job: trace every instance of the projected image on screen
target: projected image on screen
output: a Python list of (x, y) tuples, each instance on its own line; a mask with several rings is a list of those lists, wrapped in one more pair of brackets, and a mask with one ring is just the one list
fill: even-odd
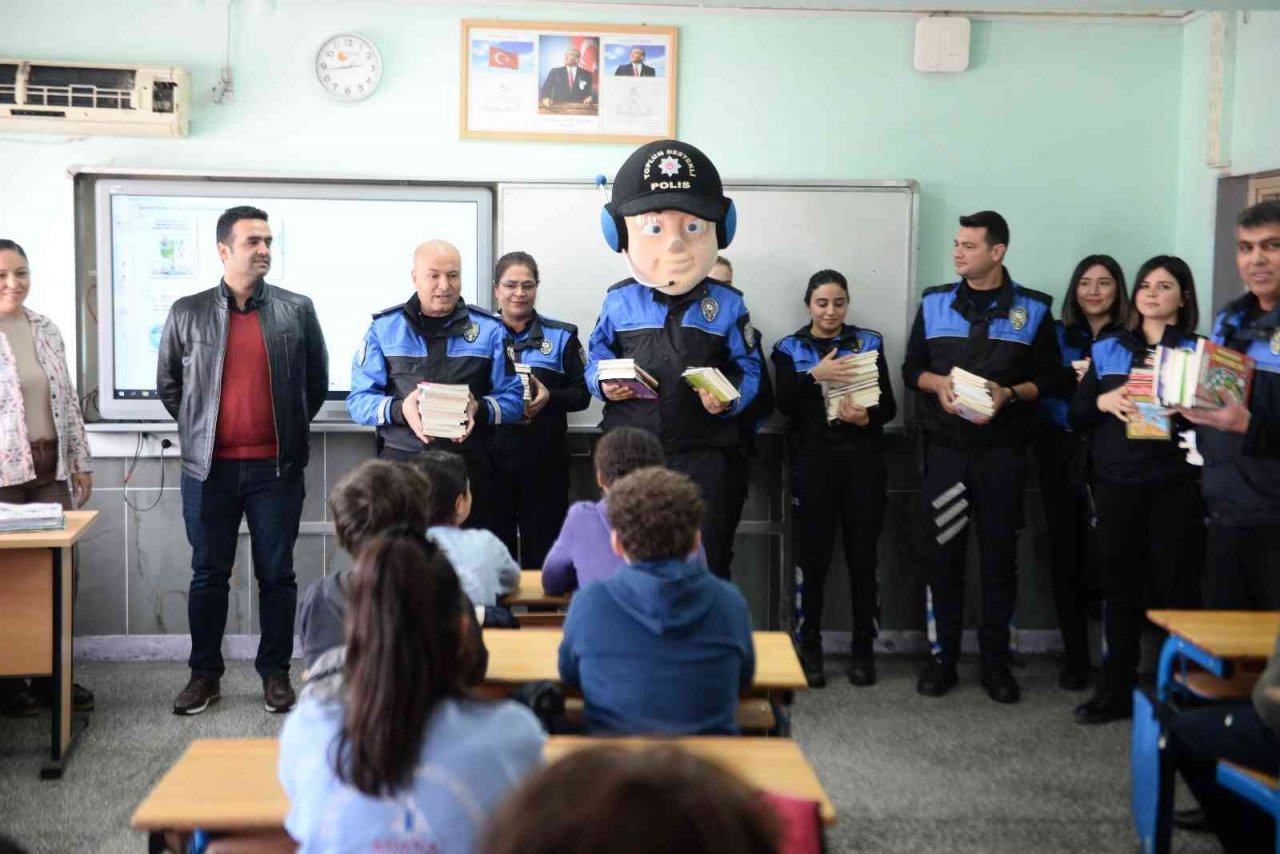
[[(491, 217), (487, 191), (459, 192), (417, 188), (323, 188), (300, 185), (254, 185), (245, 194), (207, 195), (210, 186), (138, 181), (112, 184), (99, 200), (100, 229), (100, 269), (110, 269), (110, 305), (100, 329), (100, 364), (112, 394), (102, 396), (106, 418), (167, 417), (156, 398), (155, 379), (161, 333), (170, 308), (178, 298), (217, 286), (223, 272), (216, 245), (216, 221), (225, 208), (248, 204), (267, 211), (273, 235), (272, 264), (265, 281), (312, 298), (330, 353), (330, 400), (342, 401), (349, 389), (351, 356), (358, 349), (373, 313), (404, 302), (413, 294), (410, 277), (413, 250), (424, 239), (443, 238), (459, 248), (463, 266), (463, 298), (474, 303), (489, 272)], [(379, 198), (334, 198), (337, 193), (385, 194)]]

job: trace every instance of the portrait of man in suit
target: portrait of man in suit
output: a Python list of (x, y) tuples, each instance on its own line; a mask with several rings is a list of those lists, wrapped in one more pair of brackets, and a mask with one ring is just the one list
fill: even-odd
[(564, 53), (564, 65), (555, 67), (549, 70), (540, 91), (540, 102), (543, 107), (550, 107), (554, 104), (574, 104), (593, 105), (594, 97), (593, 74), (579, 66), (581, 55), (580, 51), (571, 47)]
[(630, 63), (618, 65), (615, 71), (615, 76), (624, 77), (628, 76), (635, 77), (656, 77), (656, 71), (653, 67), (645, 64), (646, 52), (644, 47), (632, 47), (630, 54)]

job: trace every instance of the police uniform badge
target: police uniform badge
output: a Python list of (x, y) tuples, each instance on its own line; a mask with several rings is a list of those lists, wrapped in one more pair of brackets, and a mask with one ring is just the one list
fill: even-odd
[(552, 341), (548, 339), (544, 339), (539, 348), (541, 354), (549, 356), (553, 353), (554, 346)]
[(1280, 328), (1278, 328), (1272, 335), (1270, 339), (1270, 350), (1273, 355), (1280, 355)]
[(468, 343), (472, 343), (476, 341), (479, 335), (480, 329), (477, 323), (473, 321), (471, 321), (462, 333), (463, 337)]
[(718, 314), (719, 308), (718, 304), (714, 298), (708, 296), (703, 299), (700, 304), (701, 313), (708, 322), (714, 322)]
[(747, 322), (744, 326), (743, 331), (744, 342), (748, 351), (755, 349), (758, 338), (758, 333), (751, 323)]
[(1025, 325), (1028, 319), (1028, 312), (1023, 306), (1016, 306), (1009, 313), (1009, 319), (1015, 330), (1021, 330)]

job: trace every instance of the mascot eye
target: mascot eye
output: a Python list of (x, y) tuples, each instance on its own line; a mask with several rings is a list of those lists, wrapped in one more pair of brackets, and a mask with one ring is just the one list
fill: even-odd
[(662, 226), (661, 222), (655, 221), (650, 221), (641, 223), (641, 231), (643, 235), (656, 236), (662, 234)]
[(691, 220), (684, 225), (685, 232), (690, 235), (695, 235), (705, 233), (708, 228), (708, 224), (701, 220)]

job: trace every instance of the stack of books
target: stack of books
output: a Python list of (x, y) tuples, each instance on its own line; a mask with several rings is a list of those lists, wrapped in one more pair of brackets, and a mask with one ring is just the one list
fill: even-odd
[(722, 403), (731, 403), (742, 396), (736, 388), (723, 374), (719, 369), (712, 367), (692, 367), (685, 370), (681, 375), (693, 389), (706, 391)]
[(867, 408), (878, 405), (881, 393), (877, 363), (877, 352), (875, 350), (853, 354), (835, 360), (840, 363), (854, 367), (854, 379), (846, 383), (821, 382), (820, 385), (824, 396), (827, 421), (832, 422), (838, 420), (839, 409), (843, 399), (850, 398), (853, 404)]
[(1205, 407), (1220, 408), (1219, 394), (1247, 405), (1255, 366), (1254, 360), (1248, 356), (1205, 339), (1200, 339), (1194, 351), (1158, 346), (1154, 357), (1155, 369), (1154, 397), (1166, 406)]
[(1172, 435), (1172, 424), (1168, 411), (1157, 402), (1155, 395), (1155, 370), (1150, 364), (1132, 368), (1124, 387), (1131, 401), (1138, 407), (1137, 415), (1131, 416), (1126, 426), (1126, 436), (1130, 439), (1146, 439), (1169, 440)]
[(522, 387), (522, 400), (529, 403), (533, 398), (532, 391), (532, 381), (531, 366), (525, 364), (517, 363), (514, 367), (516, 373), (520, 380)]
[(994, 403), (988, 387), (988, 381), (984, 378), (955, 366), (950, 373), (953, 392), (957, 399), (957, 405), (961, 416), (971, 421), (992, 418), (995, 413)]
[(422, 421), (422, 431), (425, 435), (437, 438), (460, 438), (466, 434), (468, 417), (467, 410), (472, 398), (469, 387), (464, 384), (447, 384), (423, 382), (418, 384), (419, 397), (418, 402), (419, 414)]
[(0, 503), (0, 533), (7, 533), (25, 531), (35, 531), (60, 529), (64, 527), (64, 515), (62, 505), (55, 503), (40, 503), (20, 504)]
[(658, 399), (658, 381), (630, 358), (601, 359), (597, 373), (597, 379), (601, 382), (616, 382), (632, 389), (638, 397), (646, 399)]

